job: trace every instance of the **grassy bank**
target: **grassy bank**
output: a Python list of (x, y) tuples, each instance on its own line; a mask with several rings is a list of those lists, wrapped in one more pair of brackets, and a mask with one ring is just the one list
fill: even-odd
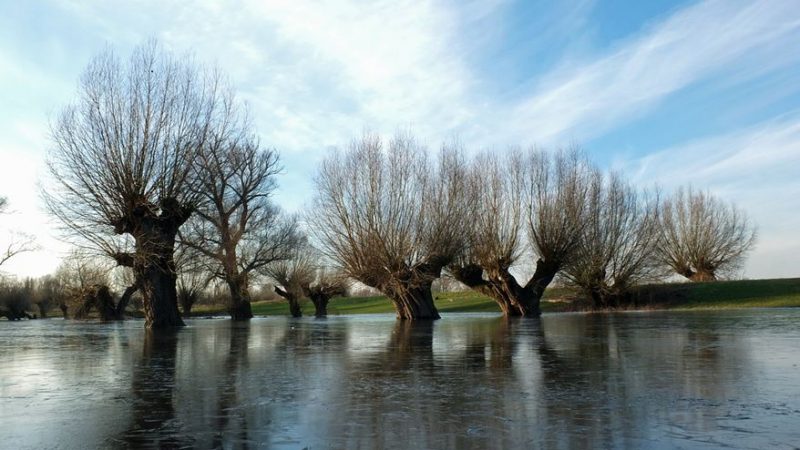
[[(639, 294), (639, 307), (647, 309), (724, 309), (762, 307), (800, 307), (800, 279), (771, 279), (769, 280), (746, 280), (699, 283), (681, 283), (654, 285), (642, 288)], [(453, 293), (436, 293), (436, 305), (441, 313), (456, 312), (499, 312), (500, 310), (492, 300), (480, 294), (469, 291)], [(394, 310), (388, 298), (381, 296), (374, 297), (340, 298), (332, 300), (329, 306), (329, 315), (383, 313), (393, 313)], [(581, 309), (581, 302), (572, 300), (578, 297), (574, 293), (562, 287), (547, 290), (542, 306), (544, 312), (561, 312)], [(253, 314), (258, 315), (289, 315), (288, 305), (285, 301), (253, 302)], [(202, 315), (224, 314), (224, 309), (217, 307), (199, 306), (194, 311), (195, 315)], [(303, 308), (304, 315), (313, 315), (313, 304), (306, 302)]]
[(721, 309), (767, 307), (800, 307), (800, 278), (788, 279), (746, 280), (712, 282), (676, 285), (676, 294), (672, 300), (666, 303), (665, 307), (672, 309)]

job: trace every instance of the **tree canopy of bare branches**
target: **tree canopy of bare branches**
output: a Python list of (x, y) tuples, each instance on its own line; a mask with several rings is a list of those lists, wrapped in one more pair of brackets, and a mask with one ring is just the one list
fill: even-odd
[(314, 279), (315, 253), (305, 240), (301, 244), (296, 246), (287, 258), (265, 266), (264, 273), (272, 279), (275, 283), (274, 291), (289, 302), (290, 314), (294, 317), (302, 317), (301, 299), (307, 295), (309, 286)]
[(311, 282), (306, 289), (306, 296), (311, 300), (315, 307), (315, 317), (325, 317), (328, 313), (328, 305), (333, 296), (345, 296), (349, 283), (347, 277), (339, 271), (326, 266), (317, 264), (314, 270), (314, 276)]
[(346, 277), (341, 273), (335, 270), (331, 270), (324, 262), (324, 256), (304, 238), (294, 249), (288, 258), (268, 265), (261, 271), (275, 283), (274, 291), (289, 302), (290, 312), (293, 317), (302, 317), (300, 299), (307, 296), (315, 306), (315, 317), (327, 317), (327, 307), (332, 297), (345, 294), (347, 283)]
[[(472, 197), (472, 211), (465, 230), (470, 238), (468, 249), (448, 267), (455, 279), (495, 300), (506, 316), (540, 316), (540, 300), (544, 290), (574, 254), (579, 242), (584, 222), (585, 198), (591, 184), (594, 170), (585, 158), (575, 151), (552, 154), (541, 151), (532, 150), (524, 154), (518, 151), (510, 152), (505, 158), (487, 153), (480, 155), (473, 160), (470, 178)], [(522, 255), (532, 252), (537, 258), (535, 273), (524, 283), (520, 283), (510, 271)]]
[(275, 179), (280, 170), (277, 151), (269, 149), (261, 149), (253, 137), (246, 119), (233, 113), (227, 115), (233, 121), (214, 131), (199, 153), (195, 167), (199, 200), (196, 219), (189, 221), (185, 232), (181, 233), (182, 242), (192, 247), (194, 251), (210, 261), (209, 271), (228, 285), (231, 296), (228, 307), (232, 320), (246, 320), (252, 317), (248, 287), (251, 274), (276, 261), (288, 258), (299, 240), (296, 217), (283, 214), (270, 198), (277, 186)]
[(685, 189), (681, 187), (670, 197), (666, 198), (661, 202), (658, 215), (660, 235), (658, 254), (663, 263), (680, 275), (692, 281), (714, 281), (721, 273), (732, 272), (740, 267), (748, 251), (753, 247), (756, 237), (755, 227), (749, 221), (746, 214), (733, 204), (728, 204), (706, 192)]
[(175, 260), (177, 275), (177, 285), (178, 301), (184, 317), (189, 317), (194, 306), (201, 298), (212, 281), (216, 276), (208, 270), (208, 265), (203, 257), (191, 247), (184, 245), (179, 245), (176, 250), (175, 255)]
[(209, 132), (225, 121), (226, 108), (221, 94), (219, 75), (202, 70), (186, 58), (181, 59), (161, 50), (155, 42), (136, 48), (129, 60), (123, 61), (109, 50), (93, 59), (81, 77), (76, 101), (64, 108), (52, 125), (53, 148), (47, 159), (52, 182), (43, 192), (50, 212), (60, 220), (73, 238), (80, 244), (104, 251), (121, 265), (132, 267), (140, 284), (147, 327), (166, 327), (183, 325), (176, 303), (176, 277), (173, 258), (175, 239), (178, 229), (191, 215), (197, 200), (192, 163), (206, 143)]
[(590, 298), (594, 307), (598, 308), (618, 305), (635, 285), (657, 279), (663, 274), (654, 253), (658, 242), (657, 202), (629, 185), (617, 174), (611, 173), (606, 176), (596, 178), (587, 197), (587, 209), (578, 247), (574, 257), (567, 264), (564, 271), (565, 277), (584, 291)]
[(352, 143), (348, 151), (335, 151), (322, 162), (315, 180), (317, 192), (309, 219), (312, 230), (326, 255), (350, 277), (381, 291), (391, 299), (400, 319), (438, 319), (439, 315), (432, 298), (431, 283), (441, 275), (441, 270), (462, 252), (467, 243), (463, 227), (468, 219), (467, 194), (467, 168), (462, 154), (451, 147), (442, 149), (436, 164), (431, 163), (424, 147), (408, 136), (398, 135), (386, 144), (377, 136), (366, 135)]

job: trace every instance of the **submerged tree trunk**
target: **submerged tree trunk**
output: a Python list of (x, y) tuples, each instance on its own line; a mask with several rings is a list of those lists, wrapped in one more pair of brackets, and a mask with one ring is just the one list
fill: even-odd
[(42, 320), (47, 318), (47, 312), (48, 306), (41, 302), (36, 304), (37, 307), (39, 311), (39, 316)]
[(103, 321), (112, 321), (118, 318), (114, 302), (109, 290), (108, 286), (102, 285), (97, 287), (97, 288), (93, 293), (95, 304)]
[(142, 296), (146, 328), (165, 328), (185, 325), (178, 310), (177, 299), (177, 276), (174, 258), (174, 251), (176, 236), (179, 228), (190, 216), (192, 209), (187, 205), (182, 206), (175, 199), (167, 198), (162, 200), (157, 209), (154, 205), (142, 204), (132, 208), (131, 213), (115, 222), (115, 231), (119, 234), (131, 234), (135, 240), (135, 254), (115, 254), (117, 262), (121, 265), (132, 267)]
[(275, 285), (274, 291), (279, 295), (287, 300), (289, 304), (290, 312), (291, 316), (297, 318), (302, 317), (302, 309), (300, 303), (300, 295), (291, 289), (284, 290), (276, 286)]
[(134, 293), (139, 289), (139, 283), (135, 283), (132, 285), (127, 287), (120, 298), (116, 306), (116, 315), (118, 320), (123, 320), (125, 311)]
[(401, 320), (435, 320), (441, 318), (435, 305), (431, 289), (431, 282), (424, 282), (417, 286), (405, 287), (396, 287), (392, 289), (388, 289), (386, 293), (393, 302), (397, 313), (397, 318)]
[(243, 321), (250, 320), (253, 316), (246, 280), (240, 276), (233, 276), (228, 278), (227, 282), (230, 290), (231, 298), (231, 302), (229, 306), (229, 313), (233, 321)]
[[(92, 308), (95, 308), (103, 321), (124, 320), (124, 311), (133, 293), (138, 289), (137, 285), (129, 286), (125, 291), (116, 306), (108, 286), (102, 285), (98, 285), (90, 288), (83, 294), (83, 302), (79, 308), (75, 311), (75, 318), (86, 318)], [(67, 318), (67, 306), (62, 303), (61, 308), (65, 318)]]
[(317, 293), (310, 293), (309, 297), (314, 305), (315, 309), (315, 317), (327, 317), (327, 307), (331, 297), (321, 292)]
[(191, 316), (191, 311), (199, 296), (198, 292), (188, 288), (182, 287), (178, 289), (178, 295), (179, 301), (184, 318), (187, 318)]
[(0, 308), (0, 317), (6, 317), (10, 321), (18, 321), (26, 317), (30, 319), (32, 317), (23, 312), (21, 313), (17, 311), (10, 309)]
[(102, 321), (112, 321), (118, 319), (113, 299), (111, 296), (108, 286), (102, 285), (96, 285), (84, 290), (82, 303), (75, 313), (75, 318), (80, 319), (86, 318), (93, 308), (96, 309)]
[(336, 282), (333, 283), (321, 283), (317, 285), (308, 287), (305, 291), (306, 295), (310, 298), (315, 307), (315, 317), (323, 317), (327, 316), (327, 308), (330, 301), (334, 296), (346, 294), (343, 284)]
[(506, 269), (494, 270), (488, 279), (483, 278), (483, 269), (477, 265), (473, 265), (451, 268), (451, 272), (456, 279), (472, 289), (490, 297), (496, 302), (505, 316), (510, 317), (520, 316), (525, 317), (537, 317), (541, 316), (540, 302), (546, 288), (553, 280), (558, 271), (558, 265), (539, 259), (534, 274), (525, 286), (521, 286), (510, 272)]
[(155, 265), (151, 265), (142, 269), (141, 290), (143, 299), (145, 323), (148, 328), (162, 328), (180, 326), (185, 326), (178, 311), (176, 286), (177, 282), (175, 273), (165, 270)]

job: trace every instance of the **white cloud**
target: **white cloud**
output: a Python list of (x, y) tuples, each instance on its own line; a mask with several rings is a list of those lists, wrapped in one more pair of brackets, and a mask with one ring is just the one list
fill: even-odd
[[(507, 67), (532, 72), (524, 86), (494, 86), (473, 62), (503, 56), (488, 54), (476, 59), (474, 54), (490, 47), (470, 39), (501, 39), (506, 0), (457, 2), (421, 1), (292, 0), (176, 3), (147, 0), (121, 2), (60, 0), (53, 3), (55, 14), (71, 23), (62, 28), (81, 36), (51, 35), (56, 55), (22, 51), (22, 43), (0, 43), (0, 94), (14, 104), (14, 109), (0, 112), (22, 120), (0, 123), (0, 165), (16, 163), (17, 154), (35, 168), (15, 170), (17, 186), (26, 186), (16, 204), (28, 204), (45, 145), (47, 114), (58, 109), (73, 94), (78, 70), (89, 56), (109, 44), (122, 55), (152, 35), (173, 50), (194, 52), (198, 60), (219, 65), (250, 105), (263, 144), (276, 147), (283, 155), (287, 174), (281, 180), (280, 200), (293, 210), (310, 194), (310, 178), (316, 163), (330, 146), (343, 144), (366, 128), (389, 134), (399, 127), (409, 127), (432, 146), (458, 133), (463, 141), (479, 147), (513, 143), (585, 141), (649, 111), (662, 99), (696, 82), (719, 76), (734, 84), (800, 61), (800, 10), (794, 1), (767, 0), (756, 2), (710, 0), (676, 11), (601, 54), (572, 59), (541, 77), (536, 76), (535, 61), (520, 61)], [(740, 136), (763, 144), (760, 158), (733, 150), (735, 141), (701, 141), (703, 148), (687, 154), (719, 189), (748, 183), (740, 172), (753, 165), (781, 171), (796, 131), (786, 126)], [(593, 2), (589, 0), (556, 7), (560, 12), (537, 27), (535, 48), (547, 48), (549, 39), (564, 40), (577, 34), (582, 41)], [(772, 203), (771, 192), (749, 193), (759, 208)], [(670, 158), (643, 160), (643, 172), (672, 163)], [(64, 62), (70, 68), (56, 74), (47, 59)], [(482, 21), (494, 25), (483, 35), (472, 29)], [(771, 248), (764, 229), (759, 250)], [(712, 147), (732, 149), (702, 155)], [(788, 189), (796, 193), (796, 184), (786, 178)]]
[(800, 238), (797, 233), (800, 228), (800, 149), (800, 112), (743, 130), (700, 140), (662, 150), (631, 163), (623, 169), (641, 185), (656, 183), (668, 189), (689, 184), (701, 189), (707, 189), (744, 209), (757, 225), (759, 232), (758, 242), (745, 268), (745, 275), (752, 278), (800, 276)]
[[(709, 0), (681, 10), (627, 42), (611, 53), (581, 64), (555, 70), (544, 78), (536, 91), (512, 110), (509, 123), (512, 131), (532, 134), (541, 142), (562, 141), (569, 138), (588, 139), (646, 111), (667, 96), (705, 78), (718, 74), (723, 70), (740, 80), (762, 73), (770, 66), (800, 62), (800, 9), (795, 1), (785, 0), (750, 2), (723, 0)], [(770, 49), (782, 48), (782, 57), (776, 59)]]

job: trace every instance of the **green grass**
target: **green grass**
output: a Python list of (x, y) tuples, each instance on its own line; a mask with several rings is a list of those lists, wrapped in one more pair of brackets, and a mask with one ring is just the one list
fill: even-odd
[[(698, 283), (677, 283), (641, 287), (642, 307), (648, 309), (727, 309), (761, 307), (800, 307), (800, 279), (773, 279), (769, 280), (745, 280)], [(464, 312), (501, 312), (493, 300), (481, 294), (471, 291), (435, 294), (437, 307), (441, 313)], [(330, 315), (366, 314), (383, 313), (391, 314), (395, 312), (392, 303), (384, 296), (336, 298), (330, 302), (328, 310)], [(557, 312), (577, 309), (570, 299), (576, 298), (575, 292), (567, 288), (551, 288), (546, 291), (541, 307), (544, 312)], [(276, 316), (289, 314), (288, 302), (282, 300), (254, 302), (252, 306), (254, 315)], [(224, 307), (199, 305), (193, 311), (193, 315), (225, 315)], [(314, 315), (313, 304), (304, 301), (303, 308), (304, 315)]]
[(723, 309), (765, 307), (800, 307), (800, 279), (770, 279), (766, 280), (745, 280), (710, 282), (679, 285), (685, 287), (685, 295), (681, 295), (675, 300), (666, 305), (671, 309)]

